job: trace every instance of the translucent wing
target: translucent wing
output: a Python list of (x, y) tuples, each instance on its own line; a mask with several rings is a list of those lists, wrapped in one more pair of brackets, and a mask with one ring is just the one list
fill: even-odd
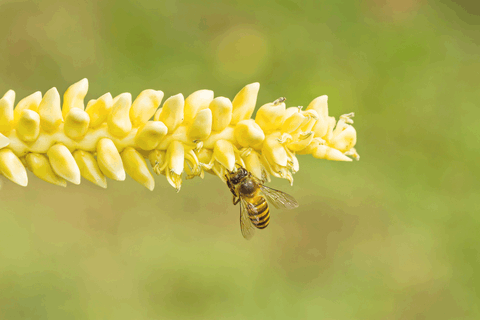
[(297, 208), (299, 205), (297, 201), (290, 195), (281, 191), (267, 187), (268, 186), (261, 185), (261, 190), (267, 199), (274, 207), (278, 209), (282, 208), (289, 209)]
[(254, 234), (255, 228), (252, 223), (249, 217), (248, 211), (251, 210), (252, 205), (244, 200), (240, 197), (240, 222), (241, 232), (244, 238), (248, 240), (252, 238)]

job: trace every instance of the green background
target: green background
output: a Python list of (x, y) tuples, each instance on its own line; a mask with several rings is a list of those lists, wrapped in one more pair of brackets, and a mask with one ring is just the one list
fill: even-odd
[(0, 1), (0, 94), (14, 88), (19, 99), (39, 89), (43, 93), (55, 85), (61, 93), (71, 84), (85, 77), (91, 81), (87, 101), (106, 93), (130, 92), (135, 96), (143, 89), (162, 89), (167, 96), (206, 88), (231, 98), (247, 83), (261, 82), (257, 107), (285, 95), (288, 106), (306, 105), (318, 95), (329, 95), (330, 116), (353, 112), (358, 136), (357, 150), (362, 157), (359, 162), (341, 163), (300, 156), (300, 169), (291, 188), (287, 181), (275, 179), (271, 185), (296, 196), (301, 206), (292, 212), (273, 211), (271, 226), (246, 242), (239, 232), (238, 207), (233, 207), (228, 189), (214, 176), (186, 181), (178, 195), (163, 176), (157, 178), (153, 193), (128, 178), (125, 182), (109, 181), (105, 191), (84, 180), (80, 186), (55, 187), (29, 174), (29, 185), (24, 189), (2, 178), (0, 194), (0, 319), (455, 319), (479, 319), (479, 257), (480, 225), (479, 194), (480, 8), (479, 1), (377, 0), (355, 1), (163, 1)]

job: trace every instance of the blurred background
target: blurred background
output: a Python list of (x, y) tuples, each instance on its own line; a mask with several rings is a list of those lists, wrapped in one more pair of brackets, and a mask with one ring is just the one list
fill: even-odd
[(54, 85), (62, 93), (71, 84), (85, 77), (91, 82), (86, 101), (108, 92), (137, 94), (147, 88), (164, 90), (166, 97), (182, 92), (185, 96), (198, 89), (213, 89), (216, 96), (233, 97), (246, 83), (261, 82), (257, 107), (285, 95), (288, 106), (306, 105), (317, 96), (328, 94), (330, 116), (354, 112), (360, 162), (340, 163), (299, 156), (300, 168), (292, 188), (286, 181), (275, 179), (270, 184), (295, 196), (302, 206), (291, 212), (273, 210), (271, 226), (246, 242), (239, 233), (239, 208), (232, 205), (230, 192), (215, 176), (185, 181), (179, 194), (160, 176), (152, 193), (128, 177), (125, 182), (108, 181), (108, 189), (102, 189), (84, 180), (80, 186), (55, 187), (31, 175), (28, 187), (22, 188), (3, 178), (0, 199), (0, 319), (479, 319), (479, 268), (480, 216), (479, 203), (480, 49), (480, 5), (478, 1), (418, 0), (314, 1), (266, 0), (226, 2), (185, 0), (169, 1), (0, 1), (0, 95), (13, 88), (18, 100), (38, 90), (44, 93)]

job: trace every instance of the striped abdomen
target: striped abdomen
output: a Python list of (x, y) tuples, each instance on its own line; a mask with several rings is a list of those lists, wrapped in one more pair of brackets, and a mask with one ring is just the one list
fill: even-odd
[(249, 210), (249, 217), (252, 222), (254, 226), (260, 229), (263, 229), (267, 227), (270, 221), (269, 208), (267, 203), (265, 197), (261, 196), (257, 196), (248, 201), (252, 206), (251, 210)]

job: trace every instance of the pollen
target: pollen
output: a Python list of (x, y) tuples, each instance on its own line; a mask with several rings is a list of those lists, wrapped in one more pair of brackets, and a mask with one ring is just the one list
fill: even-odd
[(133, 100), (131, 93), (123, 93), (113, 98), (109, 92), (84, 104), (89, 85), (87, 79), (83, 79), (68, 88), (63, 97), (63, 103), (56, 88), (49, 89), (42, 97), (42, 92), (36, 92), (22, 99), (15, 105), (15, 91), (8, 90), (0, 100), (0, 173), (8, 179), (21, 186), (28, 186), (27, 169), (40, 179), (65, 188), (67, 182), (80, 185), (82, 177), (102, 188), (107, 188), (107, 178), (122, 182), (128, 175), (149, 190), (154, 190), (155, 182), (152, 173), (165, 176), (168, 183), (179, 192), (183, 178), (204, 177), (205, 172), (216, 175), (225, 182), (225, 173), (233, 171), (239, 166), (244, 167), (259, 179), (270, 180), (271, 176), (287, 179), (293, 184), (293, 174), (300, 170), (297, 155), (310, 154), (315, 158), (339, 161), (359, 160), (359, 156), (354, 147), (357, 140), (351, 113), (340, 116), (338, 121), (328, 113), (328, 96), (321, 96), (313, 100), (305, 110), (297, 106), (287, 107), (285, 97), (261, 106), (253, 119), (260, 85), (255, 82), (246, 86), (231, 100), (223, 96), (215, 97), (212, 90), (197, 90), (186, 98), (180, 93), (167, 98), (162, 104), (164, 93), (159, 90), (146, 89)]

